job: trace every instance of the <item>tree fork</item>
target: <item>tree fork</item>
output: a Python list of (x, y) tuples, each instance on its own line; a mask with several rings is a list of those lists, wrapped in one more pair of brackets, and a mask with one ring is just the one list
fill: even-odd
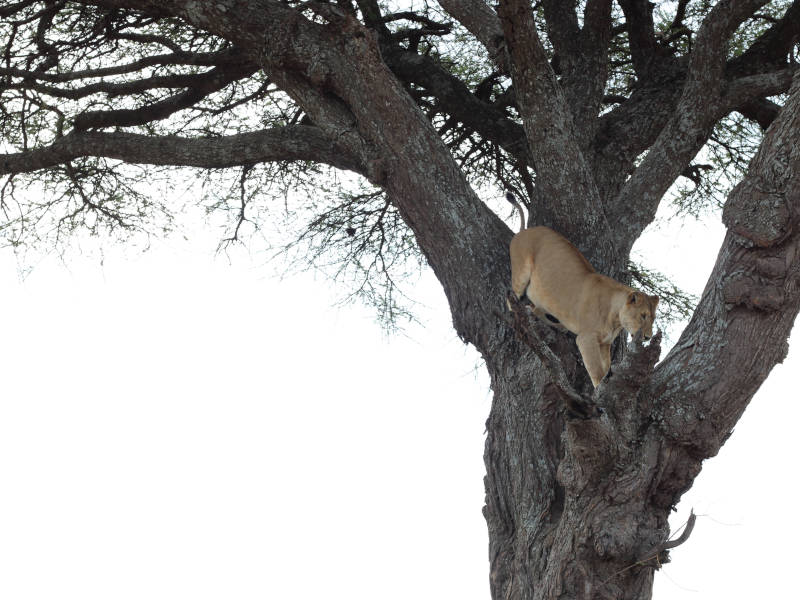
[[(565, 418), (561, 394), (554, 392), (549, 370), (537, 367), (534, 353), (511, 343), (503, 355), (488, 363), (495, 395), (487, 425), (485, 513), (490, 532), (491, 581), (493, 598), (606, 598), (644, 600), (651, 598), (653, 571), (668, 559), (668, 514), (700, 472), (702, 460), (717, 453), (766, 373), (785, 356), (785, 344), (743, 359), (734, 355), (749, 345), (724, 339), (726, 335), (785, 339), (800, 308), (797, 265), (800, 152), (791, 141), (800, 129), (800, 77), (796, 77), (788, 102), (770, 128), (745, 180), (731, 194), (723, 216), (730, 231), (695, 318), (669, 356), (654, 370), (659, 340), (644, 348), (635, 342), (597, 390), (594, 401), (604, 411), (599, 419), (583, 421)], [(568, 346), (574, 342), (566, 335), (556, 334), (551, 346), (573, 381), (582, 365)], [(711, 318), (717, 323), (713, 340), (697, 340), (695, 327)], [(693, 380), (676, 385), (677, 369)], [(694, 368), (687, 370), (687, 352), (691, 353)], [(700, 361), (717, 366), (710, 370), (698, 366)]]

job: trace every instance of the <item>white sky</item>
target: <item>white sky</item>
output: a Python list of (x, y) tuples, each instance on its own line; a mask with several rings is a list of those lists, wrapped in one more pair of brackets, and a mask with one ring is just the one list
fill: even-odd
[[(359, 306), (330, 308), (339, 294), (324, 281), (301, 275), (281, 282), (266, 276), (264, 269), (240, 256), (232, 265), (212, 257), (214, 243), (173, 241), (142, 255), (112, 253), (102, 266), (73, 256), (67, 266), (47, 259), (21, 284), (11, 256), (0, 256), (2, 339), (0, 358), (0, 599), (9, 600), (66, 598), (175, 600), (345, 597), (349, 599), (488, 599), (487, 535), (483, 515), (483, 432), (492, 397), (478, 355), (455, 337), (440, 289), (428, 275), (416, 288), (425, 326), (410, 326), (405, 334), (386, 337), (373, 322), (370, 311)], [(719, 456), (709, 461), (674, 518), (676, 528), (692, 506), (700, 516), (691, 538), (656, 577), (655, 600), (787, 597), (796, 592), (794, 542), (800, 533), (795, 514), (797, 387), (793, 380), (800, 361), (793, 346), (788, 360), (773, 372)], [(709, 233), (689, 225), (682, 237), (650, 236), (650, 262), (674, 274), (683, 270), (682, 284), (698, 292), (714, 256), (699, 257), (689, 242), (719, 242), (719, 226)]]

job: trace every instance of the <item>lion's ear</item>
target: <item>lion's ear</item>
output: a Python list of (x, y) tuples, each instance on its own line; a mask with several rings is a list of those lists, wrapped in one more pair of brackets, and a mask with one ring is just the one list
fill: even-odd
[(650, 295), (651, 307), (652, 305), (652, 310), (655, 311), (657, 306), (658, 306), (659, 300), (659, 296), (655, 295), (651, 296)]
[(636, 292), (630, 292), (628, 298), (628, 304), (636, 304), (638, 301), (638, 293)]

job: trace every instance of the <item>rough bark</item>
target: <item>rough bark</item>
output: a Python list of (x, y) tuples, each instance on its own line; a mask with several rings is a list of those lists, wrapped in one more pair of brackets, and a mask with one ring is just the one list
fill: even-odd
[[(655, 38), (650, 4), (637, 0), (622, 1), (637, 86), (618, 106), (599, 117), (612, 32), (609, 1), (588, 0), (581, 29), (572, 3), (544, 2), (549, 34), (559, 59), (558, 74), (546, 52), (527, 1), (502, 0), (499, 16), (480, 0), (448, 0), (442, 5), (483, 43), (501, 70), (510, 70), (522, 125), (464, 85), (429, 57), (393, 43), (377, 2), (359, 1), (363, 24), (349, 2), (290, 4), (273, 0), (225, 0), (221, 2), (98, 0), (78, 3), (116, 9), (135, 9), (153, 18), (173, 17), (227, 41), (234, 49), (189, 57), (180, 52), (155, 57), (151, 64), (190, 62), (212, 68), (189, 78), (125, 83), (131, 88), (191, 86), (163, 101), (124, 111), (96, 110), (60, 126), (50, 144), (0, 156), (0, 175), (37, 171), (83, 156), (102, 156), (130, 162), (221, 167), (277, 160), (310, 160), (357, 172), (382, 188), (399, 212), (446, 291), (457, 333), (481, 352), (491, 377), (494, 399), (487, 425), (485, 514), (489, 530), (491, 588), (493, 599), (606, 598), (640, 600), (650, 598), (653, 576), (669, 548), (668, 513), (699, 472), (702, 460), (715, 454), (770, 369), (785, 356), (787, 338), (800, 306), (800, 115), (800, 80), (786, 55), (798, 30), (796, 3), (741, 56), (729, 61), (725, 46), (733, 31), (764, 2), (753, 0), (723, 0), (706, 16), (688, 60), (679, 60)], [(603, 383), (593, 390), (571, 338), (506, 307), (509, 272), (507, 248), (512, 232), (479, 200), (450, 151), (409, 91), (412, 85), (428, 88), (448, 113), (535, 169), (536, 218), (559, 229), (580, 246), (602, 272), (623, 275), (632, 243), (651, 220), (662, 195), (706, 141), (715, 122), (733, 110), (747, 111), (769, 130), (746, 178), (731, 194), (723, 215), (729, 232), (695, 315), (675, 348), (657, 367), (661, 342), (657, 335), (647, 347), (634, 340)], [(259, 68), (303, 110), (303, 123), (267, 130), (203, 138), (145, 135), (117, 129), (169, 116)], [(0, 76), (17, 77), (55, 96), (70, 77), (49, 68), (20, 70), (6, 64)], [(784, 108), (764, 103), (767, 96), (787, 91), (792, 77), (796, 80)], [(127, 73), (131, 65), (115, 65), (114, 73)], [(44, 64), (50, 55), (40, 35)], [(637, 168), (637, 157), (650, 150)]]

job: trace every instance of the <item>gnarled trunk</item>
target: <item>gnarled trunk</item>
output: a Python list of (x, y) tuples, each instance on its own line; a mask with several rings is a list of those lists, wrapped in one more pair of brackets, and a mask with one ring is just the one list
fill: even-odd
[[(601, 415), (588, 419), (564, 410), (564, 397), (523, 342), (517, 337), (507, 340), (506, 350), (487, 365), (491, 374), (494, 399), (487, 425), (485, 460), (487, 470), (485, 515), (489, 529), (492, 598), (610, 598), (638, 600), (650, 598), (653, 574), (664, 554), (670, 508), (699, 469), (699, 461), (687, 458), (685, 478), (664, 470), (664, 455), (675, 451), (652, 420), (652, 402), (638, 393), (660, 352), (657, 341), (646, 348), (634, 344), (623, 364), (615, 365), (612, 377), (615, 392), (603, 397)], [(528, 324), (561, 358), (567, 378), (589, 384), (571, 338), (536, 322)]]

